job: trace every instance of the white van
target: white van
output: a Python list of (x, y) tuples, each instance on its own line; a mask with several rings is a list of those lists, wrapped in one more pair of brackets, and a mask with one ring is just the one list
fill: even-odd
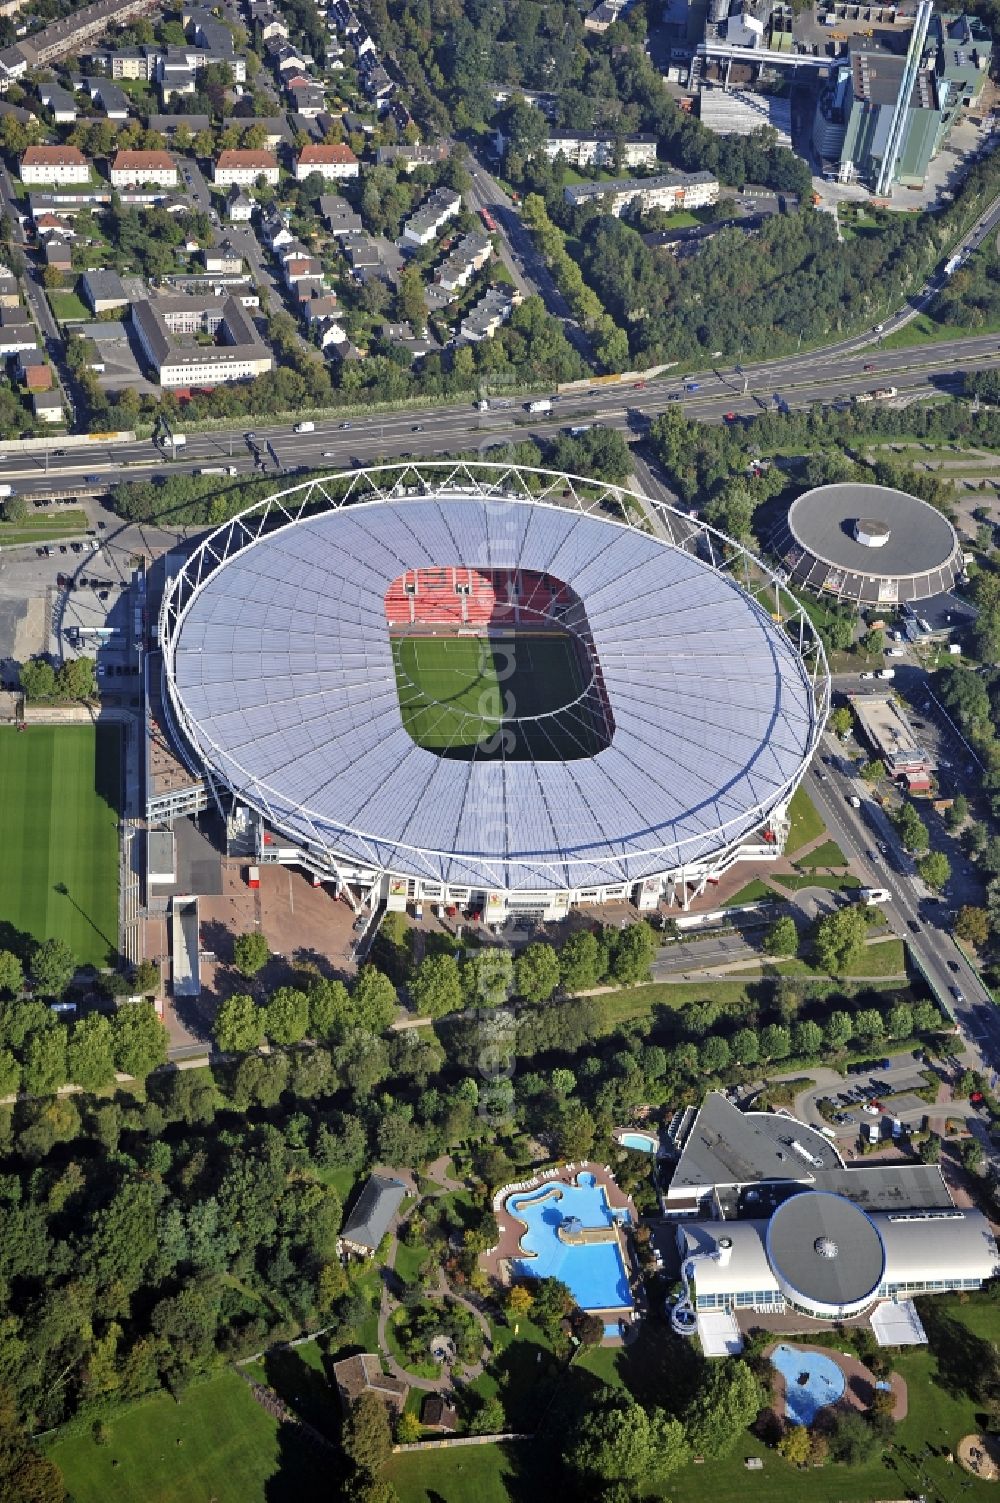
[(304, 421), (295, 425), (293, 430), (295, 434), (303, 434), (310, 433), (315, 431), (315, 423), (312, 421)]

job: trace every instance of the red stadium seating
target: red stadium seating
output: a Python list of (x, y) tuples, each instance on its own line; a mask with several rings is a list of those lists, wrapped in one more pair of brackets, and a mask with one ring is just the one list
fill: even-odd
[(390, 627), (469, 628), (511, 625), (543, 625), (556, 618), (575, 600), (572, 594), (563, 583), (537, 571), (473, 569), (459, 566), (411, 570), (393, 581), (385, 595), (386, 618)]

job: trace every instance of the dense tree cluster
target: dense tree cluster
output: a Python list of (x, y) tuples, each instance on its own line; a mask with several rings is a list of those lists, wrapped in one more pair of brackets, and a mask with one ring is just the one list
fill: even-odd
[(63, 702), (93, 698), (96, 692), (96, 660), (82, 656), (67, 658), (56, 668), (48, 657), (42, 656), (30, 659), (22, 665), (20, 672), (21, 687), (28, 701), (34, 703)]

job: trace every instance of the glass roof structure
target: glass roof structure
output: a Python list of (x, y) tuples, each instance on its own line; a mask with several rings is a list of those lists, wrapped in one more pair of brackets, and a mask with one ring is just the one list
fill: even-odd
[[(560, 505), (510, 484), (485, 492), (469, 466), (463, 486), (426, 479), (415, 490), (337, 496), (325, 509), (298, 507), (284, 494), (281, 517), (242, 517), (213, 534), (171, 588), (161, 626), (170, 704), (185, 738), (212, 775), (294, 840), (358, 867), (479, 888), (532, 891), (605, 885), (659, 875), (706, 859), (750, 837), (796, 787), (820, 732), (815, 673), (791, 637), (731, 574), (699, 558), (696, 551), (571, 503), (573, 477), (560, 477)], [(384, 601), (387, 589), (404, 571), (441, 566), (537, 570), (565, 582), (583, 601), (613, 719), (612, 742), (595, 755), (564, 761), (450, 759), (418, 746), (403, 727)]]

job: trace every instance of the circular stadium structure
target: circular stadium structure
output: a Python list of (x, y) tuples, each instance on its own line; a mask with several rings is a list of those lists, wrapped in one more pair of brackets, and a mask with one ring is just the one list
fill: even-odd
[(885, 1251), (881, 1235), (867, 1213), (843, 1195), (822, 1191), (810, 1191), (789, 1197), (772, 1215), (766, 1233), (767, 1257), (780, 1291), (789, 1305), (816, 1319), (847, 1319), (872, 1305), (882, 1280), (885, 1267)]
[(877, 485), (844, 483), (817, 487), (796, 498), (775, 534), (772, 547), (785, 563), (791, 585), (834, 594), (860, 605), (890, 605), (921, 601), (951, 590), (963, 570), (962, 549), (951, 522), (927, 502), (901, 491)]
[(166, 589), (160, 621), (168, 721), (190, 764), (205, 775), (216, 798), (254, 811), (259, 858), (287, 861), (395, 908), (423, 899), (463, 905), (493, 921), (512, 911), (557, 917), (575, 903), (625, 898), (648, 910), (664, 900), (683, 905), (742, 856), (773, 857), (784, 847), (788, 804), (816, 746), (830, 702), (826, 658), (806, 616), (765, 566), (711, 528), (631, 492), (583, 478), (491, 463), (420, 462), (315, 479), (271, 496), (209, 534)]

